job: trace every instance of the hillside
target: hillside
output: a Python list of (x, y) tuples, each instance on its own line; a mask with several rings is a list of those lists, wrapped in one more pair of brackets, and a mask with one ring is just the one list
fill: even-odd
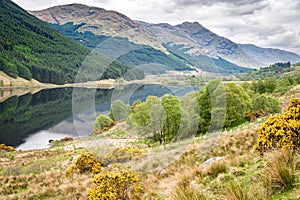
[[(243, 199), (247, 200), (280, 199), (284, 200), (300, 198), (299, 154), (290, 151), (272, 150), (261, 155), (252, 148), (257, 142), (257, 134), (259, 127), (264, 123), (266, 118), (262, 118), (255, 122), (245, 124), (230, 130), (220, 131), (202, 136), (174, 142), (160, 146), (138, 140), (136, 136), (124, 122), (119, 122), (111, 129), (102, 134), (78, 140), (70, 141), (66, 139), (59, 141), (54, 141), (49, 149), (22, 151), (8, 151), (2, 146), (0, 161), (1, 161), (0, 182), (2, 186), (0, 190), (0, 199), (88, 199), (97, 199), (92, 197), (89, 189), (96, 190), (96, 184), (103, 183), (104, 186), (109, 185), (118, 189), (107, 188), (112, 194), (122, 186), (123, 180), (127, 181), (125, 187), (132, 192), (131, 186), (140, 185), (143, 191), (138, 197), (133, 199), (169, 199), (173, 200), (192, 199), (208, 200), (223, 199)], [(92, 172), (91, 166), (96, 162), (105, 164), (98, 168), (100, 172)], [(97, 175), (103, 175), (106, 179), (100, 177), (98, 182), (92, 182)], [(130, 174), (133, 178), (138, 177), (132, 181)], [(102, 194), (108, 194), (106, 190)], [(116, 183), (114, 180), (121, 181)]]
[(161, 43), (150, 31), (139, 25), (132, 20), (126, 16), (120, 13), (103, 9), (102, 8), (92, 7), (80, 4), (71, 4), (65, 5), (52, 7), (44, 10), (38, 11), (30, 11), (30, 13), (34, 15), (40, 19), (49, 23), (62, 25), (68, 22), (72, 22), (76, 25), (82, 24), (78, 28), (78, 32), (90, 32), (96, 35), (101, 35), (117, 37), (127, 38), (131, 41), (140, 44), (148, 45), (160, 50), (164, 51), (165, 50)]
[(242, 66), (252, 68), (264, 67), (276, 62), (297, 62), (300, 60), (300, 56), (294, 53), (289, 52), (276, 49), (263, 48), (252, 45), (247, 45), (237, 44), (230, 40), (224, 37), (222, 37), (212, 32), (197, 22), (192, 23), (190, 22), (186, 22), (174, 26), (164, 23), (154, 24), (136, 21), (141, 25), (146, 27), (162, 41), (167, 49), (172, 51), (173, 50), (179, 51), (181, 56), (188, 56), (192, 58), (189, 60), (199, 60), (201, 56), (205, 55), (213, 59), (219, 57), (238, 66)]
[(248, 55), (256, 60), (260, 63), (260, 67), (265, 67), (273, 63), (282, 62), (289, 62), (293, 63), (295, 62), (299, 62), (300, 58), (300, 56), (292, 52), (290, 52), (278, 49), (270, 48), (263, 48), (250, 44), (238, 44), (239, 48), (240, 48)]
[[(106, 56), (117, 60), (126, 65), (134, 67), (140, 67), (144, 72), (153, 74), (162, 73), (168, 70), (177, 70), (175, 71), (191, 70), (187, 63), (173, 55), (166, 52), (160, 41), (147, 29), (139, 25), (124, 15), (117, 12), (104, 10), (106, 9), (91, 7), (79, 4), (71, 4), (69, 5), (56, 6), (40, 11), (29, 11), (34, 15), (44, 21), (63, 34), (75, 40), (92, 49), (98, 48), (96, 49)], [(147, 65), (150, 64), (151, 66), (145, 67), (142, 65)]]
[[(164, 72), (168, 70), (177, 70), (175, 71), (192, 70), (184, 61), (176, 57), (171, 54), (167, 55), (167, 54), (150, 46), (141, 44), (134, 43), (130, 41), (126, 38), (106, 36), (104, 35), (97, 35), (89, 31), (85, 32), (80, 32), (80, 27), (84, 26), (84, 23), (76, 25), (72, 22), (67, 23), (62, 25), (49, 23), (50, 27), (51, 26), (63, 34), (81, 43), (87, 47), (97, 51), (106, 56), (116, 60), (126, 65), (133, 67), (137, 67), (146, 73), (155, 74)], [(151, 64), (149, 66), (145, 67), (142, 66), (147, 64)], [(159, 68), (155, 66), (160, 65)]]
[(28, 79), (33, 78), (41, 82), (48, 82), (60, 84), (67, 82), (72, 82), (75, 76), (76, 70), (89, 52), (89, 50), (58, 32), (31, 15), (15, 4), (8, 0), (1, 0), (0, 9), (0, 35), (1, 39), (0, 44), (0, 70), (13, 77), (19, 76)]
[[(21, 77), (29, 80), (33, 78), (42, 83), (50, 83), (61, 84), (74, 82), (78, 70), (91, 51), (77, 42), (65, 36), (38, 19), (28, 13), (10, 1), (6, 0), (1, 0), (0, 11), (0, 63), (0, 70), (4, 72), (8, 75), (14, 78)], [(89, 77), (86, 81), (90, 81), (109, 78), (116, 78), (120, 77), (129, 71), (130, 67), (110, 59), (103, 55), (89, 55), (93, 58), (84, 63), (94, 72), (86, 75)], [(142, 72), (138, 72), (140, 76), (132, 78), (144, 78)]]

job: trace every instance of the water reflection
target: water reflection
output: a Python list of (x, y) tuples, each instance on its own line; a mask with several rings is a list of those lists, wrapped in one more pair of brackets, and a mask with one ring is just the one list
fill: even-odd
[[(81, 115), (75, 115), (75, 119), (73, 118), (72, 105), (72, 88), (67, 88), (47, 89), (33, 93), (19, 93), (19, 96), (15, 96), (7, 97), (6, 100), (0, 103), (0, 143), (4, 143), (21, 149), (28, 149), (43, 148), (47, 147), (49, 139), (60, 139), (64, 137), (70, 137), (75, 138), (90, 135), (95, 117), (93, 113), (99, 114), (104, 113), (108, 114), (110, 108), (111, 102), (120, 99), (127, 103), (131, 104), (138, 99), (144, 101), (150, 95), (161, 97), (165, 94), (170, 94), (182, 96), (193, 90), (193, 88), (185, 87), (170, 88), (159, 85), (129, 85), (113, 89), (92, 89), (82, 88), (83, 99), (85, 94), (93, 94), (87, 98), (94, 98), (94, 101), (82, 101), (79, 108), (75, 110)], [(76, 128), (75, 125), (74, 120), (76, 123)]]

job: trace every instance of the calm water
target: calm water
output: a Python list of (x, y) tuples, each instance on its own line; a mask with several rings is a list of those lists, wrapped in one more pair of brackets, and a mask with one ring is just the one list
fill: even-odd
[(60, 139), (66, 137), (70, 137), (74, 138), (83, 137), (90, 135), (96, 115), (103, 113), (108, 113), (112, 102), (119, 99), (130, 104), (134, 101), (139, 99), (143, 101), (150, 95), (161, 97), (165, 94), (170, 94), (182, 96), (194, 89), (187, 87), (170, 88), (158, 85), (131, 85), (113, 89), (102, 89), (70, 88), (46, 89), (34, 94), (28, 93), (21, 96), (12, 96), (0, 104), (0, 143), (4, 143), (23, 150), (46, 148), (50, 139)]

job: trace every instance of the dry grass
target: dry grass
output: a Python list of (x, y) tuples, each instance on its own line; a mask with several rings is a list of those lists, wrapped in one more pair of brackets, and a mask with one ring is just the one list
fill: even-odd
[(262, 181), (264, 185), (268, 190), (270, 195), (275, 192), (282, 192), (290, 190), (295, 187), (297, 180), (297, 170), (299, 162), (296, 157), (297, 156), (295, 152), (290, 150), (276, 150), (278, 151), (274, 151), (268, 155), (269, 159), (269, 161), (262, 174)]

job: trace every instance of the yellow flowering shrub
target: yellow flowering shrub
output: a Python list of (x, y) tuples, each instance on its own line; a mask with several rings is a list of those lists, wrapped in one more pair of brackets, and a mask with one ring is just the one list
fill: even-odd
[(88, 198), (91, 200), (119, 200), (138, 199), (138, 196), (143, 190), (139, 183), (140, 181), (137, 173), (126, 170), (119, 171), (103, 173), (96, 174), (94, 177), (93, 182), (96, 186), (88, 191)]
[(300, 98), (295, 98), (290, 100), (290, 103), (286, 111), (282, 115), (278, 116), (272, 116), (259, 128), (258, 133), (258, 138), (257, 143), (254, 148), (261, 153), (268, 149), (273, 148), (291, 148), (296, 150), (300, 150)]
[(117, 148), (115, 149), (104, 158), (103, 158), (102, 162), (106, 165), (108, 165), (112, 163), (122, 163), (127, 162), (131, 160), (135, 160), (140, 158), (143, 157), (143, 156), (145, 152), (144, 150), (129, 148), (130, 147), (126, 147), (122, 148)]
[(103, 166), (103, 164), (99, 162), (95, 156), (89, 153), (82, 153), (77, 159), (75, 163), (67, 170), (66, 175), (70, 177), (72, 176), (74, 172), (78, 171), (80, 173), (87, 173), (87, 172), (91, 173), (91, 172), (95, 174), (100, 173)]
[(6, 151), (11, 151), (9, 152), (15, 151), (14, 147), (5, 145), (6, 144), (0, 144), (0, 151), (3, 151), (1, 150)]

